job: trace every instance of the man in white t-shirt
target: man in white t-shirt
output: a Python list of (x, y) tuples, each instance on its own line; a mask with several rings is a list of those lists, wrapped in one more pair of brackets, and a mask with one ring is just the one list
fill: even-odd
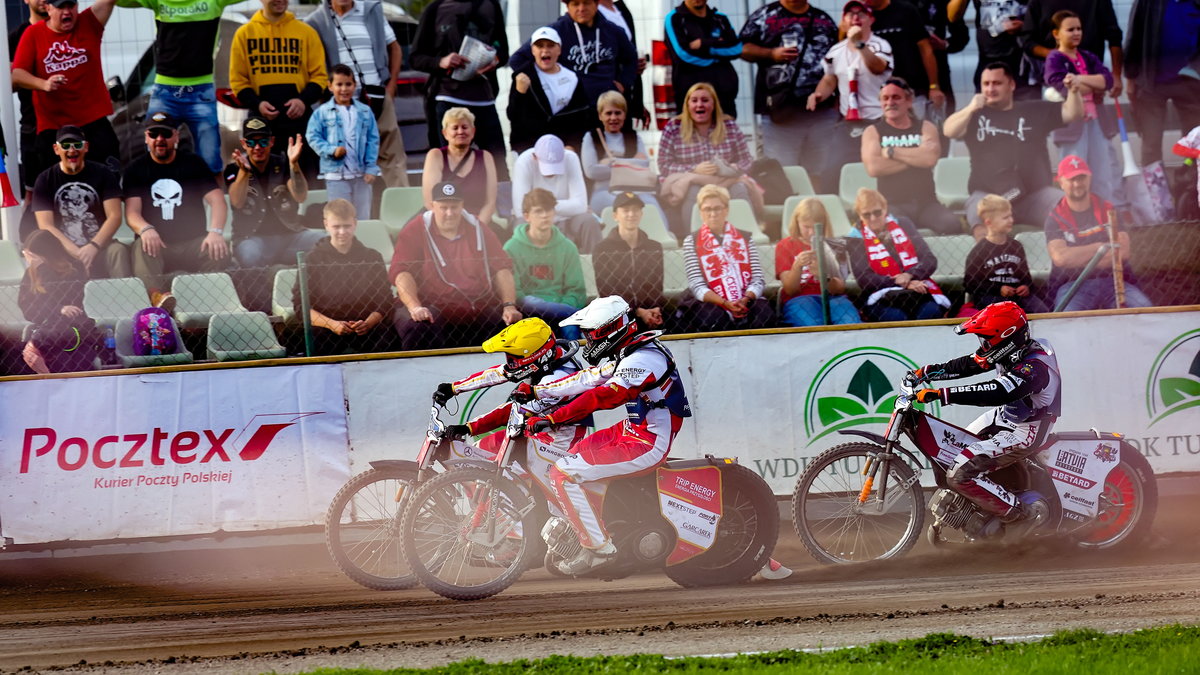
[(533, 62), (514, 72), (507, 111), (511, 126), (510, 145), (518, 154), (532, 147), (539, 137), (548, 134), (558, 136), (567, 146), (579, 151), (584, 134), (598, 126), (595, 108), (590, 105), (576, 73), (559, 63), (562, 40), (555, 28), (544, 26), (535, 30), (530, 39)]
[(512, 175), (512, 196), (514, 204), (521, 204), (526, 194), (534, 188), (543, 188), (553, 193), (557, 201), (555, 225), (575, 243), (581, 254), (590, 254), (601, 237), (601, 224), (588, 208), (588, 196), (580, 161), (576, 153), (564, 147), (562, 140), (553, 135), (547, 134), (540, 137), (532, 148), (521, 153), (514, 164)]

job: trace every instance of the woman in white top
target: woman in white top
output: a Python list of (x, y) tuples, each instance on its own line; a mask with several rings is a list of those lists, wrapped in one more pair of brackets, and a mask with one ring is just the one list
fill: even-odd
[[(593, 184), (590, 208), (593, 213), (600, 214), (607, 207), (612, 206), (616, 193), (628, 191), (626, 186), (611, 187), (610, 182), (613, 162), (617, 161), (639, 167), (650, 167), (646, 148), (640, 136), (634, 130), (626, 129), (627, 105), (625, 97), (614, 89), (601, 95), (598, 101), (597, 108), (602, 126), (587, 133), (583, 139), (581, 157), (584, 173)], [(644, 204), (658, 210), (666, 223), (654, 191), (634, 191)]]

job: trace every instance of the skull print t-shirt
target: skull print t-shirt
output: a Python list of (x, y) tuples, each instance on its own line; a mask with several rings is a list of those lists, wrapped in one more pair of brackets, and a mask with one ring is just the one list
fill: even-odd
[(63, 172), (60, 164), (55, 164), (38, 176), (32, 194), (32, 207), (35, 213), (39, 211), (52, 211), (56, 227), (77, 246), (83, 246), (95, 237), (105, 220), (104, 201), (111, 199), (121, 199), (121, 192), (116, 175), (103, 165), (88, 160), (78, 174), (70, 175)]
[(203, 196), (218, 186), (215, 177), (204, 162), (194, 153), (180, 150), (171, 164), (157, 164), (147, 154), (130, 163), (125, 172), (123, 182), (126, 199), (137, 197), (142, 199), (141, 212), (146, 221), (155, 227), (166, 243), (180, 242), (205, 236), (208, 226)]

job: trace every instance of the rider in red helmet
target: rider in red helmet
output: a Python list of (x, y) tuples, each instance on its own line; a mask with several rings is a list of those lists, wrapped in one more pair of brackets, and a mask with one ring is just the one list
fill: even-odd
[(969, 445), (955, 459), (946, 478), (950, 486), (984, 510), (995, 515), (997, 524), (1019, 525), (1028, 534), (1049, 516), (1047, 503), (1033, 492), (1020, 499), (984, 475), (1018, 461), (1042, 444), (1060, 413), (1061, 383), (1057, 361), (1049, 342), (1030, 339), (1027, 316), (1015, 302), (1005, 301), (988, 306), (954, 329), (957, 333), (978, 335), (980, 347), (975, 353), (940, 364), (926, 365), (911, 374), (918, 383), (975, 376), (994, 369), (999, 373), (991, 381), (950, 387), (920, 389), (916, 394), (918, 401), (995, 407), (979, 416), (967, 429), (985, 439)]

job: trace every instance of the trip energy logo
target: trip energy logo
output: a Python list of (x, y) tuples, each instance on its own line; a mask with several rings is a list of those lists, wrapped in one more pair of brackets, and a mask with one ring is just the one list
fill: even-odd
[[(844, 429), (888, 422), (899, 392), (897, 386), (905, 373), (918, 367), (916, 363), (897, 351), (881, 347), (861, 347), (842, 352), (823, 366), (811, 383), (805, 398), (804, 411), (804, 424), (809, 446), (826, 436)], [(931, 413), (940, 410), (940, 404), (934, 402)]]
[(1182, 334), (1167, 345), (1157, 357), (1150, 371), (1146, 387), (1146, 405), (1152, 426), (1167, 417), (1187, 409), (1200, 406), (1200, 328)]

